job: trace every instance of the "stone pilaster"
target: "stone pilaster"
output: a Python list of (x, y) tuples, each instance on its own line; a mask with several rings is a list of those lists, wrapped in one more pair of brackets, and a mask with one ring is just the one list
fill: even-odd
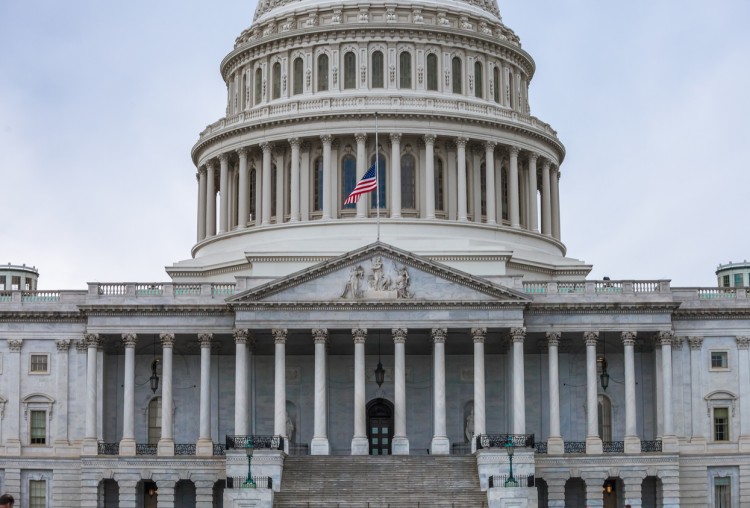
[(564, 443), (561, 436), (560, 425), (560, 408), (559, 385), (559, 360), (558, 355), (561, 336), (561, 332), (546, 332), (548, 351), (549, 402), (550, 406), (549, 413), (550, 423), (549, 436), (547, 442), (548, 454), (560, 454), (564, 453)]
[(584, 340), (586, 347), (587, 398), (586, 411), (587, 420), (586, 437), (586, 454), (600, 454), (604, 451), (601, 438), (598, 434), (598, 401), (597, 378), (596, 347), (598, 340), (599, 332), (590, 331), (584, 333)]
[(484, 346), (487, 332), (487, 328), (472, 328), (471, 331), (474, 347), (474, 432), (471, 445), (474, 452), (476, 447), (476, 436), (486, 434), (486, 388), (485, 365), (485, 353)]
[(510, 337), (512, 341), (513, 363), (513, 434), (526, 434), (525, 419), (525, 373), (523, 349), (523, 345), (526, 334), (526, 329), (521, 327), (519, 328), (512, 328), (510, 331)]
[(247, 367), (248, 361), (247, 345), (248, 339), (248, 330), (244, 329), (235, 329), (233, 333), (235, 344), (235, 400), (234, 431), (235, 435), (248, 435), (247, 425), (248, 417), (248, 371)]
[(365, 382), (365, 353), (364, 348), (367, 335), (367, 329), (356, 329), (352, 329), (352, 333), (354, 344), (354, 432), (351, 447), (351, 455), (367, 455), (369, 452), (369, 445), (366, 430)]
[(623, 343), (624, 351), (625, 394), (626, 416), (626, 427), (624, 439), (624, 445), (625, 453), (634, 454), (639, 454), (641, 451), (641, 444), (639, 436), (637, 435), (636, 418), (636, 398), (635, 381), (634, 350), (636, 339), (636, 333), (631, 331), (621, 332), (621, 339)]
[(211, 401), (210, 381), (211, 377), (211, 349), (213, 334), (209, 333), (200, 333), (197, 338), (200, 346), (201, 355), (200, 358), (201, 363), (200, 378), (199, 423), (199, 437), (196, 443), (196, 456), (213, 456), (213, 443), (211, 435), (211, 417), (210, 413)]
[(119, 452), (120, 456), (135, 456), (136, 452), (135, 429), (135, 349), (137, 342), (137, 335), (133, 333), (126, 333), (122, 335), (122, 342), (125, 349), (123, 399), (123, 433), (120, 441)]
[(68, 391), (69, 379), (69, 351), (71, 340), (65, 339), (56, 341), (56, 345), (58, 352), (58, 365), (56, 378), (58, 389), (58, 396), (55, 409), (58, 415), (56, 419), (57, 425), (53, 445), (57, 448), (69, 446), (68, 425), (68, 401), (69, 395)]
[(394, 343), (394, 397), (395, 401), (394, 408), (394, 434), (392, 442), (392, 453), (395, 455), (409, 455), (409, 442), (406, 430), (406, 389), (405, 348), (405, 344), (408, 332), (406, 328), (395, 328), (391, 330)]
[(162, 349), (162, 420), (161, 435), (157, 445), (157, 454), (160, 456), (174, 456), (174, 434), (173, 391), (173, 350), (175, 339), (175, 333), (161, 333), (160, 338)]
[(284, 437), (286, 443), (290, 437), (286, 435), (286, 374), (285, 347), (287, 336), (287, 329), (272, 329), (275, 347), (274, 389), (274, 434)]
[(98, 390), (97, 381), (97, 347), (99, 338), (97, 334), (86, 334), (85, 339), (87, 348), (86, 393), (86, 418), (84, 438), (82, 444), (81, 455), (97, 455), (98, 451), (97, 430), (97, 394)]
[(662, 382), (664, 406), (663, 417), (663, 425), (662, 448), (663, 452), (674, 453), (679, 451), (679, 444), (674, 431), (673, 416), (672, 377), (672, 344), (674, 337), (674, 332), (659, 332), (659, 338), (662, 348), (662, 370), (663, 382)]
[(310, 451), (311, 455), (330, 455), (330, 446), (327, 434), (327, 358), (326, 347), (328, 343), (328, 329), (312, 329), (315, 352), (315, 371), (314, 400), (314, 434), (311, 442)]
[(736, 336), (736, 342), (738, 353), (738, 364), (740, 419), (740, 431), (739, 444), (741, 453), (750, 451), (750, 336)]

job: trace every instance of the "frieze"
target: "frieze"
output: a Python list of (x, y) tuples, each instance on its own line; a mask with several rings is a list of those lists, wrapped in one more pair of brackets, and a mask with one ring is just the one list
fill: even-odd
[(385, 299), (389, 300), (398, 299), (411, 299), (415, 295), (409, 290), (410, 280), (407, 268), (392, 262), (385, 263), (379, 255), (370, 260), (370, 266), (360, 264), (351, 267), (340, 298), (351, 299), (375, 299), (380, 300)]

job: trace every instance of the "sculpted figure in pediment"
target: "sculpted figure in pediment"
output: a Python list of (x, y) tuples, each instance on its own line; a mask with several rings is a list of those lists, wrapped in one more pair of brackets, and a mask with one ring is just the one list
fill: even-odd
[(347, 297), (352, 298), (360, 298), (362, 295), (362, 291), (360, 288), (360, 284), (364, 274), (363, 268), (359, 265), (351, 268), (349, 274), (347, 282), (341, 296), (343, 298)]

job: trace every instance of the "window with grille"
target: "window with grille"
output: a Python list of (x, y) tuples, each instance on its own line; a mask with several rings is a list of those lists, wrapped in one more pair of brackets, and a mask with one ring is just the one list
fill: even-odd
[(483, 65), (479, 62), (475, 62), (474, 67), (475, 94), (475, 97), (479, 98), (483, 98)]
[(714, 477), (714, 508), (731, 508), (731, 477)]
[(432, 91), (438, 91), (438, 57), (433, 53), (428, 54), (426, 59), (427, 75), (427, 90)]
[(452, 92), (458, 94), (462, 94), (462, 63), (460, 57), (454, 57), (452, 60)]
[(436, 156), (434, 158), (434, 180), (435, 202), (435, 210), (441, 212), (445, 210), (444, 195), (445, 197), (444, 178), (443, 165), (442, 161), (443, 160)]
[[(386, 178), (386, 163), (384, 155), (380, 153), (377, 158), (378, 167), (377, 171), (378, 189), (371, 195), (371, 208), (374, 210), (378, 208), (383, 209), (387, 207)], [(375, 165), (376, 161), (375, 154), (371, 158), (371, 165)]]
[(29, 508), (47, 508), (47, 497), (46, 480), (29, 480)]
[(734, 286), (737, 287), (742, 287), (744, 284), (743, 278), (743, 274), (741, 273), (736, 273), (738, 274), (734, 274)]
[(725, 287), (729, 287), (730, 285), (730, 276), (728, 275), (724, 275), (722, 278), (722, 286)]
[(711, 370), (719, 370), (728, 369), (728, 353), (725, 351), (711, 351)]
[(48, 373), (48, 362), (49, 356), (46, 354), (30, 354), (30, 373), (35, 374), (44, 373)]
[(293, 94), (297, 95), (303, 92), (303, 59), (299, 57), (294, 60), (293, 67), (294, 84), (293, 87)]
[(316, 161), (313, 168), (313, 184), (312, 188), (313, 196), (313, 211), (323, 211), (323, 158), (319, 157)]
[(409, 154), (405, 154), (401, 159), (401, 198), (402, 208), (407, 209), (416, 209), (416, 176), (415, 159), (413, 155)]
[(12, 276), (12, 285), (11, 289), (14, 290), (19, 290), (20, 288), (21, 281), (21, 277), (19, 276)]
[[(345, 201), (356, 185), (356, 158), (350, 154), (343, 157), (341, 164), (341, 188), (342, 190), (340, 200), (342, 204)], [(342, 206), (345, 209), (355, 209), (357, 205), (354, 203), (350, 203)]]
[(255, 80), (254, 84), (255, 86), (254, 101), (257, 106), (262, 100), (262, 91), (263, 87), (262, 80), (262, 69), (258, 68), (255, 72)]
[(30, 413), (30, 445), (46, 445), (47, 429), (46, 425), (47, 415), (47, 411), (32, 410)]
[(347, 52), (344, 56), (344, 89), (351, 89), (356, 87), (356, 55), (352, 52)]
[(328, 91), (328, 85), (329, 63), (328, 55), (323, 54), (318, 57), (318, 64), (317, 87), (318, 91)]
[(713, 410), (714, 441), (729, 441), (729, 408), (723, 407), (718, 407)]
[(501, 86), (499, 69), (496, 65), (493, 69), (493, 85), (494, 83), (493, 92), (493, 98), (496, 103), (500, 103), (500, 88)]
[(278, 62), (272, 65), (272, 99), (279, 99), (281, 94), (281, 66)]
[(375, 51), (372, 55), (372, 66), (371, 70), (372, 80), (372, 88), (384, 88), (384, 77), (383, 73), (384, 61), (383, 53), (379, 51)]
[(412, 88), (411, 54), (405, 51), (400, 54), (399, 85), (400, 88), (408, 89)]

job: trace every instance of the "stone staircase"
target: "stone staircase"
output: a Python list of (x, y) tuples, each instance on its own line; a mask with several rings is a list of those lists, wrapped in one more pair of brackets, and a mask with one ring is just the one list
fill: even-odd
[(281, 491), (274, 496), (274, 507), (284, 508), (481, 508), (487, 506), (487, 496), (480, 489), (476, 460), (474, 456), (303, 456), (285, 458)]

